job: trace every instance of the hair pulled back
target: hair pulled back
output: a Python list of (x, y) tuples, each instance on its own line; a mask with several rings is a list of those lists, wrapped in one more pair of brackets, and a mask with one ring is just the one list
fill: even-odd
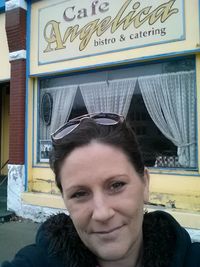
[(65, 159), (74, 149), (82, 147), (87, 145), (94, 141), (99, 143), (106, 144), (113, 146), (119, 149), (124, 152), (141, 178), (142, 179), (144, 175), (144, 164), (142, 156), (136, 136), (134, 132), (130, 126), (126, 121), (120, 122), (118, 124), (110, 126), (97, 124), (94, 120), (88, 118), (81, 121), (79, 126), (66, 136), (57, 144), (53, 144), (52, 150), (50, 154), (50, 168), (54, 171), (56, 183), (62, 194), (61, 178), (60, 175), (60, 171), (63, 163)]

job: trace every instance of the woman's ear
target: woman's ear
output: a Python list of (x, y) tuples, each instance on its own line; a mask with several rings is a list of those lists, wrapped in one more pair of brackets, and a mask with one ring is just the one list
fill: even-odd
[(145, 167), (144, 172), (144, 179), (143, 177), (144, 181), (144, 202), (145, 204), (148, 203), (149, 199), (149, 189), (150, 177), (148, 169)]

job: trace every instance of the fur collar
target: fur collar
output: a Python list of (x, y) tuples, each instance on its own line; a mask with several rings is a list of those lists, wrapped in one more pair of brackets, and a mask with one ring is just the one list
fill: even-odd
[[(85, 246), (80, 239), (69, 216), (68, 216), (63, 213), (51, 217), (40, 227), (36, 239), (36, 243), (46, 249), (48, 257), (61, 259), (63, 266), (72, 267), (84, 267), (88, 266), (95, 267), (97, 264), (95, 257)], [(183, 242), (185, 243), (183, 239), (179, 240), (180, 236), (179, 232), (182, 233), (183, 229), (170, 215), (164, 212), (159, 211), (155, 212), (144, 214), (143, 232), (144, 238), (144, 248), (143, 263), (145, 267), (162, 267), (183, 266), (177, 263), (174, 255), (177, 253), (177, 243)], [(184, 238), (188, 239), (189, 237), (184, 233)]]

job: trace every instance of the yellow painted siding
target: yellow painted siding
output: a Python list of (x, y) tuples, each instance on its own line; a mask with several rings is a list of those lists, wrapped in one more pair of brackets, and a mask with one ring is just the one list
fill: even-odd
[(41, 192), (53, 194), (59, 194), (59, 191), (55, 184), (54, 179), (54, 175), (50, 168), (34, 168), (33, 171), (32, 190), (34, 192)]
[(5, 28), (5, 13), (1, 13), (3, 14), (0, 14), (0, 58), (1, 66), (0, 77), (0, 81), (9, 80), (10, 78), (10, 68), (9, 57), (9, 53), (7, 39)]
[[(200, 174), (200, 54), (197, 54), (196, 59), (196, 81), (197, 97), (197, 130), (198, 128), (197, 132), (198, 148), (198, 169)], [(199, 190), (200, 192), (200, 189)]]
[(65, 206), (62, 197), (57, 195), (53, 195), (42, 193), (23, 193), (22, 198), (22, 199), (24, 202), (25, 203), (33, 205), (41, 206), (45, 207), (49, 207), (61, 209), (65, 209)]
[(167, 207), (171, 207), (175, 206), (178, 210), (179, 209), (191, 210), (200, 212), (200, 177), (189, 176), (175, 175), (171, 175), (151, 174), (150, 185), (150, 190), (151, 194), (150, 198), (150, 202), (154, 204), (161, 204)]
[[(34, 116), (33, 109), (33, 91), (35, 90), (29, 90), (28, 93), (28, 115), (28, 143), (25, 145), (29, 146), (27, 147), (28, 163), (27, 161), (28, 178), (28, 191), (32, 191), (33, 180), (32, 169), (33, 171), (32, 166), (33, 158), (32, 156), (35, 151), (33, 149), (34, 134), (33, 129), (33, 120)], [(30, 79), (28, 85), (28, 87), (32, 89), (34, 86), (34, 80), (32, 79)]]

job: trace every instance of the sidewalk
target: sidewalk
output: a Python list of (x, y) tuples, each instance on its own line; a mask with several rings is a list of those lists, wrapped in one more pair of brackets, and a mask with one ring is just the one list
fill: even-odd
[(26, 245), (30, 244), (34, 242), (36, 233), (38, 228), (40, 224), (32, 222), (32, 221), (22, 219), (24, 220), (13, 221), (2, 223), (0, 223), (0, 267), (2, 262), (6, 260), (11, 261), (14, 256), (18, 250)]
[(36, 233), (38, 228), (41, 225), (30, 220), (26, 220), (15, 216), (13, 212), (7, 211), (7, 176), (0, 175), (0, 180), (0, 266), (3, 261), (8, 260), (8, 261), (12, 260), (14, 256), (18, 250), (26, 245), (30, 244), (34, 242)]

